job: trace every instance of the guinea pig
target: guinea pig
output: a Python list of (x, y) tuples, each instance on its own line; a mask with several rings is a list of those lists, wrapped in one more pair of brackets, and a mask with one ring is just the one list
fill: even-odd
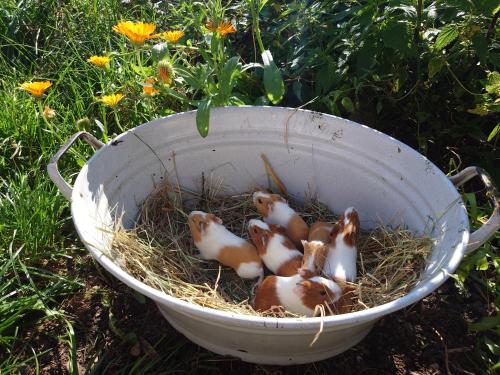
[(328, 244), (330, 241), (330, 234), (332, 229), (334, 225), (329, 223), (318, 221), (311, 225), (308, 236), (308, 241), (319, 241)]
[(251, 238), (257, 249), (257, 251), (266, 267), (275, 274), (279, 276), (289, 276), (297, 274), (302, 262), (302, 253), (296, 249), (295, 245), (284, 235), (284, 229), (278, 226), (271, 224), (267, 224), (260, 220), (253, 219), (249, 221), (248, 228)]
[[(299, 270), (299, 274), (305, 277), (311, 277), (316, 275), (320, 275), (323, 269), (329, 247), (328, 242), (326, 242), (315, 240), (309, 241), (302, 241), (303, 246), (304, 250), (304, 254), (302, 260), (301, 268)], [(328, 233), (329, 237), (330, 239), (330, 233)]]
[(358, 213), (352, 206), (344, 211), (344, 213), (335, 225), (331, 232), (331, 236), (328, 250), (322, 272), (323, 276), (352, 282), (356, 279), (357, 273), (356, 263), (357, 253), (356, 243), (358, 238), (360, 225)]
[(267, 276), (256, 290), (253, 305), (254, 309), (258, 311), (264, 311), (268, 310), (274, 306), (281, 306), (289, 312), (310, 317), (315, 315), (315, 307), (318, 305), (324, 305), (327, 311), (335, 311), (335, 304), (341, 297), (342, 291), (338, 284), (333, 281), (318, 276), (307, 279), (297, 275), (288, 277), (274, 276)]
[(222, 220), (213, 214), (200, 211), (192, 211), (188, 217), (188, 223), (195, 245), (200, 252), (201, 258), (208, 260), (218, 260), (221, 264), (233, 268), (240, 277), (250, 279), (263, 277), (263, 265), (255, 247), (250, 243), (232, 233), (222, 224)]
[(301, 241), (307, 239), (309, 230), (308, 226), (305, 222), (287, 203), (280, 195), (267, 193), (259, 191), (253, 194), (253, 202), (258, 212), (263, 216), (264, 222), (271, 224), (276, 224), (285, 228), (287, 235), (298, 248), (302, 247)]

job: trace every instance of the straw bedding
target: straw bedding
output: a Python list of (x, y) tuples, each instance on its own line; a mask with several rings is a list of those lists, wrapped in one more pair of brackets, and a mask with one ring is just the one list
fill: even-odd
[[(193, 244), (187, 223), (187, 215), (194, 209), (212, 212), (222, 218), (227, 228), (241, 237), (248, 239), (247, 224), (250, 219), (259, 217), (253, 206), (251, 192), (232, 196), (223, 196), (220, 191), (223, 184), (219, 181), (198, 194), (181, 190), (178, 186), (173, 186), (167, 183), (158, 186), (144, 203), (135, 227), (131, 230), (116, 227), (110, 256), (123, 266), (126, 271), (146, 284), (185, 301), (228, 312), (243, 314), (282, 317), (296, 316), (280, 309), (262, 313), (254, 311), (250, 304), (255, 280), (244, 280), (239, 278), (234, 271), (215, 262), (201, 260), (196, 257), (197, 251)], [(358, 243), (358, 278), (353, 285), (353, 312), (383, 304), (401, 297), (416, 285), (420, 271), (425, 268), (425, 260), (433, 244), (429, 237), (417, 237), (404, 228), (393, 229), (382, 226), (373, 231), (361, 233)], [(307, 199), (303, 206), (290, 203), (309, 225), (317, 220), (334, 222), (336, 218), (327, 208), (313, 199)]]

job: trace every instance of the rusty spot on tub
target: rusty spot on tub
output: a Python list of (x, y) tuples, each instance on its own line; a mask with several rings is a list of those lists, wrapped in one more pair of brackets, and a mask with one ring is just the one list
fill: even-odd
[(83, 194), (82, 195), (81, 191), (79, 195), (81, 195), (79, 196), (83, 198)]
[(404, 177), (402, 176), (400, 176), (400, 180), (403, 181), (404, 179)]
[(399, 146), (397, 149), (398, 154), (399, 153), (401, 153), (401, 150)]
[(212, 149), (212, 152), (215, 152), (216, 150), (217, 149)]
[(121, 140), (115, 140), (111, 142), (112, 147), (113, 146), (117, 146), (119, 143), (123, 143), (125, 141)]

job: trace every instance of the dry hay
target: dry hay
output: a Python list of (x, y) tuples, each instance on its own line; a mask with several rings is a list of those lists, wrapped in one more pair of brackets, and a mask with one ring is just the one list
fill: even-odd
[[(239, 278), (234, 271), (215, 262), (201, 260), (196, 257), (197, 251), (192, 242), (186, 216), (194, 209), (212, 212), (223, 219), (227, 228), (237, 235), (248, 239), (247, 226), (248, 220), (259, 217), (252, 204), (251, 193), (222, 197), (217, 194), (222, 184), (212, 184), (212, 189), (204, 190), (199, 194), (183, 191), (165, 182), (155, 190), (143, 204), (136, 227), (130, 231), (117, 227), (115, 231), (111, 255), (126, 271), (139, 280), (152, 287), (191, 303), (233, 313), (282, 317), (294, 317), (291, 313), (280, 310), (262, 313), (255, 312), (250, 305), (250, 301), (255, 280), (244, 280)], [(420, 271), (425, 268), (425, 260), (432, 246), (431, 238), (414, 236), (410, 231), (401, 228), (393, 229), (382, 226), (371, 232), (362, 232), (358, 244), (358, 279), (354, 284), (353, 311), (362, 310), (389, 302), (403, 296), (416, 285)], [(308, 199), (306, 205), (294, 207), (309, 224), (317, 220), (334, 222), (337, 218), (314, 199)]]

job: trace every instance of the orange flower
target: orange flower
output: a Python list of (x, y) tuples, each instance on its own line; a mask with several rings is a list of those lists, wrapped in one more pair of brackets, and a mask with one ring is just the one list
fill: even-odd
[(215, 32), (219, 33), (222, 37), (226, 36), (227, 34), (236, 33), (236, 29), (233, 24), (229, 21), (220, 21), (218, 25), (217, 26), (213, 25), (211, 21), (207, 21), (206, 26), (206, 28), (210, 31), (215, 33)]
[(154, 36), (160, 37), (172, 43), (176, 43), (184, 36), (184, 32), (182, 31), (177, 31), (179, 30), (175, 31), (168, 31), (157, 34)]
[(168, 60), (166, 59), (162, 59), (158, 64), (158, 74), (160, 78), (161, 81), (166, 84), (169, 85), (171, 84), (175, 73), (173, 67), (172, 63)]
[(99, 101), (100, 101), (104, 104), (111, 107), (114, 107), (123, 99), (124, 95), (119, 93), (117, 94), (105, 95), (100, 98)]
[(21, 84), (20, 89), (28, 92), (34, 96), (38, 98), (42, 97), (44, 93), (48, 88), (52, 86), (52, 83), (49, 81), (44, 81), (42, 82), (38, 81), (36, 82), (26, 82)]
[(94, 55), (87, 59), (88, 62), (96, 66), (100, 67), (104, 67), (112, 60), (108, 57), (104, 56), (100, 56)]
[(159, 90), (154, 88), (153, 84), (156, 82), (156, 78), (152, 77), (150, 77), (146, 79), (143, 84), (143, 92), (145, 95), (152, 96), (153, 96), (161, 91)]
[(157, 27), (151, 23), (135, 22), (127, 21), (123, 21), (112, 27), (114, 31), (121, 34), (125, 36), (135, 45), (140, 46), (144, 44), (145, 40), (149, 39), (154, 37), (153, 33)]
[(232, 23), (228, 21), (221, 21), (218, 26), (217, 28), (217, 32), (222, 36), (233, 33), (236, 33), (236, 29)]

